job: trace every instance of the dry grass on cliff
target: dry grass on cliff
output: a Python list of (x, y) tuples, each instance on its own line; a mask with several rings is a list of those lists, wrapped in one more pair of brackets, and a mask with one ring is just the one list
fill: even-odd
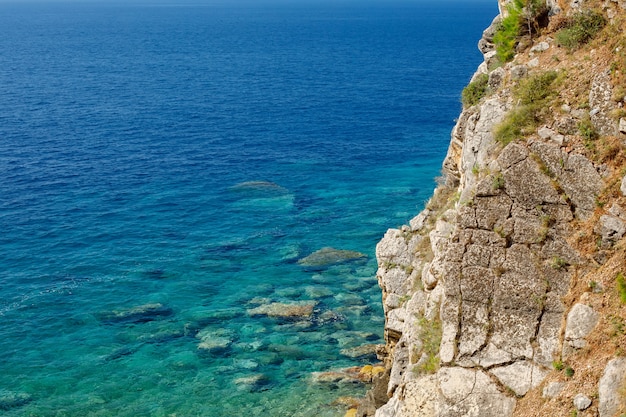
[[(583, 153), (599, 165), (604, 164), (610, 174), (604, 179), (606, 187), (598, 198), (597, 210), (590, 220), (577, 222), (573, 225), (576, 232), (570, 242), (582, 255), (585, 260), (574, 276), (571, 290), (563, 300), (568, 309), (577, 302), (585, 302), (601, 315), (600, 322), (592, 334), (587, 338), (588, 346), (563, 362), (563, 368), (572, 367), (573, 375), (567, 376), (564, 370), (553, 370), (543, 383), (518, 401), (514, 416), (559, 417), (585, 417), (598, 416), (598, 389), (597, 382), (601, 377), (607, 362), (617, 356), (626, 356), (626, 304), (621, 300), (616, 277), (620, 274), (626, 274), (626, 238), (611, 248), (600, 248), (594, 228), (600, 217), (613, 204), (617, 203), (622, 207), (626, 207), (626, 198), (620, 193), (620, 181), (626, 173), (626, 153), (623, 138), (611, 137), (601, 137), (590, 146), (580, 133), (573, 135), (574, 140), (568, 144), (567, 150)], [(560, 106), (566, 104), (573, 109), (589, 109), (589, 92), (593, 77), (601, 71), (609, 70), (614, 88), (613, 100), (617, 103), (626, 96), (626, 32), (626, 14), (622, 12), (599, 33), (591, 42), (573, 51), (560, 47), (552, 47), (546, 52), (530, 55), (527, 51), (519, 55), (517, 63), (525, 63), (537, 57), (540, 67), (543, 71), (554, 70), (566, 73), (566, 80), (561, 86), (558, 99), (551, 107), (555, 120), (564, 115)], [(565, 382), (565, 388), (559, 396), (553, 399), (542, 398), (542, 388), (554, 381)], [(577, 393), (583, 393), (593, 400), (592, 406), (584, 411), (576, 411), (572, 401)], [(556, 33), (562, 26), (561, 18), (555, 18), (537, 41), (554, 39)], [(602, 10), (603, 3), (598, 0), (589, 0), (584, 6)], [(626, 110), (618, 108), (613, 115), (616, 120), (626, 116)], [(618, 415), (626, 415), (626, 383), (625, 379), (624, 402)], [(561, 6), (567, 11), (569, 7), (561, 1)]]

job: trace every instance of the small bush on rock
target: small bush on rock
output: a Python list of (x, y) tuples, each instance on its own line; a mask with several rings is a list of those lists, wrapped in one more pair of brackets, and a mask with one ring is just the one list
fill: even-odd
[(488, 84), (489, 76), (486, 74), (480, 74), (476, 79), (463, 89), (462, 94), (462, 102), (464, 107), (470, 107), (477, 104), (487, 93), (488, 89)]
[(579, 13), (570, 18), (565, 24), (563, 28), (557, 32), (556, 37), (557, 44), (566, 48), (571, 51), (576, 50), (589, 41), (606, 25), (606, 21), (603, 15), (594, 11), (587, 10)]
[(556, 87), (559, 83), (559, 74), (555, 71), (548, 71), (546, 72), (537, 74), (521, 81), (514, 91), (514, 96), (520, 104), (518, 107), (513, 109), (505, 118), (502, 123), (495, 128), (494, 134), (497, 141), (505, 145), (516, 139), (532, 134), (545, 116), (545, 110), (547, 109), (549, 100), (556, 96)]

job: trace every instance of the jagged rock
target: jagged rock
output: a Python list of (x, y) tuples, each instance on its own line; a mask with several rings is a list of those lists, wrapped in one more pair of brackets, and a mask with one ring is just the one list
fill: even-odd
[(408, 347), (404, 340), (400, 340), (395, 347), (394, 352), (392, 365), (389, 378), (388, 391), (388, 396), (391, 397), (398, 386), (402, 384), (404, 375), (406, 372), (410, 372), (407, 367), (410, 362), (410, 356)]
[(557, 0), (546, 0), (546, 4), (549, 9), (549, 16), (553, 16), (561, 12), (561, 8), (559, 7), (558, 2)]
[(489, 74), (488, 85), (491, 89), (495, 90), (500, 86), (506, 75), (506, 71), (501, 67), (498, 68), (494, 70)]
[(538, 58), (534, 58), (527, 62), (528, 67), (533, 68), (535, 68), (539, 66), (539, 60)]
[(366, 396), (357, 408), (357, 416), (360, 417), (373, 416), (376, 412), (376, 410), (386, 404), (389, 399), (387, 395), (387, 389), (389, 381), (389, 375), (383, 367), (381, 372), (379, 367), (378, 372), (372, 374), (372, 388), (367, 392)]
[(303, 301), (305, 302), (282, 303), (277, 302), (260, 306), (246, 311), (251, 316), (266, 316), (274, 318), (293, 319), (309, 318), (312, 316), (314, 307), (318, 304), (314, 301)]
[(626, 134), (626, 118), (620, 118), (619, 122), (619, 126), (618, 128), (620, 133)]
[(617, 358), (608, 362), (608, 363), (599, 382), (598, 388), (599, 400), (599, 417), (613, 417), (619, 409), (622, 399), (620, 394), (626, 386), (625, 376), (626, 374), (626, 358)]
[(622, 180), (620, 189), (622, 194), (622, 195), (626, 196), (626, 175)]
[(312, 267), (316, 268), (325, 267), (342, 263), (366, 258), (368, 255), (354, 251), (337, 249), (330, 247), (325, 247), (314, 252), (306, 257), (299, 260), (297, 264), (307, 267)]
[(398, 229), (388, 229), (384, 236), (376, 246), (376, 254), (379, 264), (411, 265), (411, 257), (407, 250), (408, 248), (408, 241), (402, 231)]
[(565, 387), (566, 384), (563, 382), (551, 382), (544, 387), (542, 394), (544, 398), (554, 398), (558, 396), (562, 392)]
[(547, 374), (547, 371), (535, 365), (528, 361), (519, 361), (509, 365), (492, 369), (491, 373), (497, 377), (503, 384), (513, 390), (517, 396), (524, 396), (529, 390), (539, 385), (545, 378)]
[(611, 112), (614, 108), (614, 104), (612, 98), (612, 91), (611, 76), (609, 71), (602, 71), (596, 75), (593, 79), (589, 96), (589, 103), (592, 110), (590, 114), (592, 122), (600, 134), (605, 135), (612, 135), (616, 134), (616, 124), (611, 116)]
[(602, 246), (605, 248), (611, 246), (622, 238), (626, 233), (626, 223), (618, 217), (609, 215), (602, 215), (594, 231), (600, 235), (602, 240)]
[(201, 340), (197, 347), (199, 352), (211, 354), (220, 354), (228, 350), (233, 343), (233, 333), (225, 329), (218, 329), (206, 328), (196, 334), (196, 338)]
[(409, 225), (410, 223), (411, 230), (415, 232), (423, 229), (424, 225), (430, 214), (430, 210), (426, 208), (415, 217), (411, 219)]
[(583, 394), (579, 393), (574, 397), (573, 402), (573, 403), (577, 410), (582, 411), (590, 407), (592, 402), (590, 398)]
[(377, 274), (381, 288), (383, 289), (383, 294), (397, 294), (401, 296), (407, 293), (409, 287), (410, 281), (409, 279), (410, 275), (406, 269), (400, 268), (387, 269), (383, 267), (378, 270)]
[(574, 349), (579, 349), (586, 346), (586, 342), (584, 339), (595, 327), (599, 319), (599, 314), (590, 307), (586, 305), (578, 303), (573, 306), (567, 317), (565, 332), (565, 345), (563, 349), (563, 356), (566, 357), (574, 351)]

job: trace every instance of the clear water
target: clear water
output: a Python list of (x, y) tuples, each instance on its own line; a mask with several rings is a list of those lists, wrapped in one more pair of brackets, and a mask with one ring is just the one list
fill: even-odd
[[(418, 212), (432, 190), (459, 106), (459, 93), (480, 60), (475, 42), (496, 12), (496, 1), (371, 3), (210, 3), (175, 5), (164, 3), (0, 3), (0, 394), (0, 415), (13, 416), (340, 416), (345, 410), (332, 403), (337, 397), (362, 395), (366, 387), (351, 383), (320, 384), (312, 381), (312, 373), (375, 362), (371, 355), (355, 358), (342, 354), (342, 350), (382, 341), (383, 316), (376, 278), (375, 245), (387, 228), (403, 224)], [(324, 246), (366, 253), (366, 259), (306, 269), (296, 261)], [(290, 304), (315, 301), (313, 317), (292, 320), (250, 315), (251, 309), (274, 302)], [(224, 343), (223, 348), (208, 352), (198, 348), (201, 340)], [(270, 181), (256, 186), (235, 186), (248, 181)], [(155, 304), (145, 315), (131, 309)]]

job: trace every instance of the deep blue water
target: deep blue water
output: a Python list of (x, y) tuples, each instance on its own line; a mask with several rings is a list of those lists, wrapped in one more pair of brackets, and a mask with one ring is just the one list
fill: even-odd
[[(230, 3), (173, 5), (164, 3), (0, 3), (0, 414), (12, 416), (340, 416), (346, 410), (331, 404), (337, 397), (361, 395), (366, 387), (356, 384), (316, 384), (311, 373), (376, 362), (374, 356), (349, 357), (344, 349), (382, 342), (383, 317), (376, 277), (375, 245), (387, 228), (402, 225), (418, 212), (432, 191), (460, 105), (460, 92), (481, 59), (475, 44), (497, 10), (495, 0), (455, 2), (379, 2), (364, 3)], [(324, 246), (367, 254), (365, 259), (310, 269), (297, 261)], [(272, 303), (316, 303), (312, 317), (290, 320), (252, 315), (250, 310)], [(218, 350), (201, 349), (203, 340), (222, 345)]]

